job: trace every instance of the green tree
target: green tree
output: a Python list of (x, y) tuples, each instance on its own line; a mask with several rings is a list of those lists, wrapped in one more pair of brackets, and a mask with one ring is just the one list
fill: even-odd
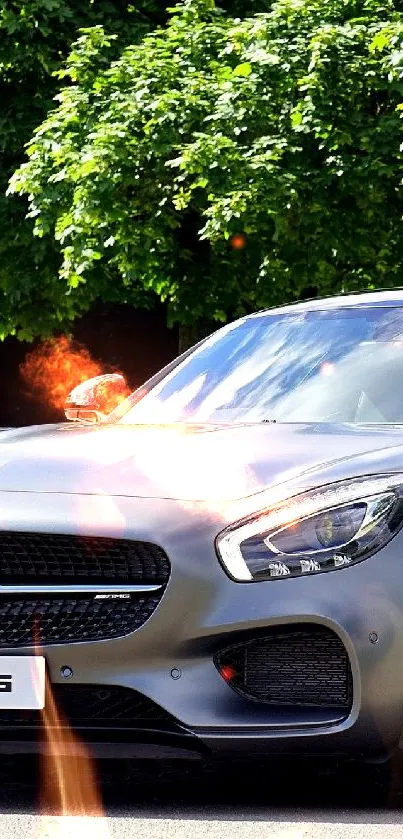
[[(403, 266), (402, 191), (403, 12), (400, 0), (276, 0), (269, 11), (240, 19), (229, 16), (211, 0), (184, 0), (175, 9), (168, 25), (147, 35), (140, 43), (125, 47), (117, 60), (112, 41), (100, 25), (82, 32), (67, 61), (56, 108), (35, 133), (28, 149), (29, 160), (12, 177), (12, 191), (28, 196), (30, 215), (39, 244), (52, 240), (61, 259), (58, 274), (53, 265), (41, 294), (50, 301), (49, 324), (55, 311), (64, 320), (91, 305), (96, 298), (140, 303), (152, 292), (168, 302), (171, 319), (190, 324), (203, 318), (220, 320), (256, 308), (298, 298), (308, 286), (324, 293), (400, 284)], [(26, 297), (38, 294), (38, 284), (33, 281)]]
[(55, 282), (60, 260), (58, 250), (49, 237), (47, 241), (32, 240), (32, 224), (25, 222), (26, 202), (7, 199), (5, 194), (10, 176), (23, 159), (25, 144), (54, 104), (53, 99), (61, 82), (53, 75), (65, 60), (80, 28), (100, 23), (105, 27), (105, 31), (117, 36), (114, 42), (116, 56), (125, 44), (136, 42), (153, 27), (164, 22), (166, 15), (164, 5), (155, 0), (141, 0), (134, 5), (125, 0), (13, 0), (3, 0), (0, 4), (0, 335), (19, 330), (21, 337), (52, 328), (59, 318), (69, 317), (74, 313), (75, 305), (74, 301), (57, 293)]

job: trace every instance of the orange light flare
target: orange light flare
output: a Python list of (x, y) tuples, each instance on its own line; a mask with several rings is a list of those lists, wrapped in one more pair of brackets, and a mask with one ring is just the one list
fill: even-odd
[(57, 707), (53, 691), (48, 677), (46, 677), (46, 700), (42, 715), (45, 740), (47, 748), (42, 760), (41, 785), (41, 810), (44, 817), (43, 829), (40, 835), (45, 839), (67, 839), (72, 836), (76, 839), (110, 839), (110, 834), (97, 781), (94, 763), (86, 747), (73, 732), (63, 715)]
[(245, 249), (247, 242), (246, 243), (246, 238), (244, 234), (235, 234), (230, 240), (230, 244), (233, 249), (236, 250), (241, 250)]
[[(87, 348), (65, 336), (50, 339), (42, 343), (27, 355), (20, 369), (20, 374), (25, 385), (32, 396), (44, 401), (54, 409), (63, 410), (68, 394), (77, 386), (88, 380), (101, 375), (105, 372), (97, 361), (93, 359)], [(113, 389), (105, 387), (105, 401), (104, 412), (107, 413), (121, 401), (129, 395), (129, 389), (116, 386), (114, 394)], [(102, 384), (96, 394), (102, 396)]]

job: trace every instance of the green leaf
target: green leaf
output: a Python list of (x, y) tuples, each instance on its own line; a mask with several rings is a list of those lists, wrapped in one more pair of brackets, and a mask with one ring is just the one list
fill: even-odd
[(251, 75), (252, 71), (252, 64), (249, 62), (245, 62), (236, 66), (233, 71), (233, 76), (238, 77), (247, 77)]
[(296, 109), (291, 115), (291, 122), (292, 128), (296, 128), (302, 124), (303, 120), (303, 115), (300, 110)]
[(382, 51), (390, 43), (393, 32), (390, 28), (383, 28), (376, 34), (369, 45), (369, 52), (373, 53), (377, 51)]

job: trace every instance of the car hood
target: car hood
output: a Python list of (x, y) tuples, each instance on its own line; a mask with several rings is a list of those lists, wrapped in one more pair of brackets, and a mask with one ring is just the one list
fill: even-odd
[(337, 480), (343, 473), (362, 474), (391, 469), (402, 460), (403, 428), (398, 427), (313, 424), (276, 425), (263, 423), (225, 426), (192, 426), (188, 425), (162, 426), (82, 426), (66, 424), (15, 429), (0, 432), (0, 491), (81, 494), (162, 498), (195, 501), (219, 499), (228, 501), (246, 497), (288, 481), (298, 481), (301, 486), (319, 483), (319, 472), (324, 483), (327, 474)]

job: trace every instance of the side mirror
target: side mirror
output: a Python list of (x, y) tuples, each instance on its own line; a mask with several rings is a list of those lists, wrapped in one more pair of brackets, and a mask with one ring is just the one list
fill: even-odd
[(102, 420), (122, 401), (128, 396), (130, 391), (123, 377), (119, 374), (105, 374), (85, 381), (77, 386), (71, 391), (66, 400), (64, 410), (66, 418), (73, 421), (85, 421), (89, 423), (96, 423)]

